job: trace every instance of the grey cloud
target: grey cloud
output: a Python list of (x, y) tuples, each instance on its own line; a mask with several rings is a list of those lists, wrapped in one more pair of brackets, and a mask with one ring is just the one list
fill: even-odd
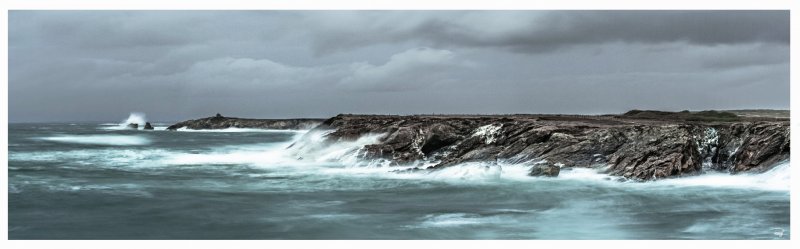
[(339, 83), (347, 89), (374, 91), (403, 91), (419, 89), (442, 82), (442, 81), (453, 80), (453, 75), (447, 73), (459, 68), (468, 66), (469, 62), (457, 60), (453, 52), (444, 50), (423, 49), (413, 49), (392, 55), (388, 62), (382, 65), (374, 65), (367, 63), (354, 63), (351, 67), (353, 70), (352, 74), (341, 80)]
[[(315, 46), (322, 53), (383, 42), (392, 43), (407, 41), (419, 41), (435, 46), (499, 47), (524, 52), (546, 52), (561, 48), (583, 44), (614, 42), (647, 43), (682, 42), (707, 45), (765, 42), (789, 44), (789, 11), (517, 11), (439, 12), (389, 12), (360, 14), (348, 13), (326, 16), (320, 19), (334, 19), (336, 27), (317, 31)], [(380, 36), (370, 35), (380, 32)], [(313, 19), (315, 23), (323, 20)]]
[(634, 108), (672, 109), (789, 108), (789, 34), (788, 11), (11, 11), (9, 17), (9, 118), (12, 122), (41, 121), (120, 120), (133, 111), (144, 112), (152, 120), (168, 121), (205, 116), (220, 112), (227, 115), (258, 117), (325, 117), (343, 113), (583, 113), (620, 112)]
[(191, 82), (206, 82), (205, 86), (209, 88), (227, 88), (234, 84), (240, 89), (252, 89), (260, 86), (279, 87), (290, 87), (294, 84), (302, 84), (313, 80), (314, 78), (323, 76), (326, 73), (324, 68), (308, 68), (288, 66), (266, 59), (238, 58), (231, 58), (228, 57), (206, 61), (202, 61), (195, 64), (186, 71), (178, 75), (177, 78), (184, 78)]
[(704, 53), (697, 57), (703, 66), (714, 69), (725, 69), (741, 67), (758, 66), (766, 66), (778, 64), (788, 64), (789, 46), (769, 46), (762, 44), (754, 44), (750, 45), (730, 46), (718, 46), (710, 48), (704, 48)]

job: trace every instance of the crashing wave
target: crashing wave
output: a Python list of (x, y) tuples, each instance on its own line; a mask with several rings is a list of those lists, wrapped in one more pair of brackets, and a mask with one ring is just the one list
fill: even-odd
[[(406, 165), (393, 165), (387, 160), (382, 159), (368, 160), (362, 160), (365, 146), (378, 143), (384, 135), (380, 134), (373, 134), (362, 136), (354, 140), (333, 142), (327, 141), (326, 136), (332, 131), (312, 131), (306, 134), (300, 135), (285, 148), (273, 147), (279, 151), (259, 155), (264, 156), (281, 158), (283, 163), (333, 163), (341, 165), (354, 173), (382, 173), (389, 177), (400, 178), (436, 179), (452, 181), (492, 181), (503, 180), (526, 181), (600, 181), (612, 184), (635, 184), (641, 186), (661, 186), (665, 185), (740, 188), (754, 188), (768, 190), (789, 191), (789, 161), (783, 162), (767, 172), (758, 174), (744, 173), (734, 175), (710, 170), (698, 176), (688, 176), (644, 182), (628, 183), (623, 177), (606, 174), (607, 169), (595, 168), (565, 167), (561, 174), (555, 178), (544, 178), (527, 176), (534, 161), (512, 163), (505, 161), (479, 162), (466, 162), (434, 170), (408, 170), (423, 168), (417, 166), (421, 164), (428, 166), (439, 163), (435, 161), (416, 162)], [(713, 140), (713, 132), (709, 132), (709, 140)]]
[(131, 129), (128, 124), (137, 124), (137, 126), (143, 126), (147, 123), (146, 119), (146, 115), (143, 113), (134, 112), (130, 113), (128, 118), (124, 120), (120, 123), (107, 123), (101, 124), (101, 129), (108, 130), (126, 130)]

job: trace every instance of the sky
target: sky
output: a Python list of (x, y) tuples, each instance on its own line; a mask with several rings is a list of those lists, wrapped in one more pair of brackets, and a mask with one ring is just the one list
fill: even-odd
[(123, 120), (132, 112), (144, 113), (150, 121), (173, 121), (210, 116), (220, 113), (226, 116), (265, 118), (329, 117), (341, 113), (400, 114), (448, 114), (566, 113), (585, 114), (620, 113), (631, 109), (684, 110), (731, 109), (789, 109), (789, 11), (350, 11), (31, 11), (13, 10), (9, 12), (9, 122), (98, 121)]

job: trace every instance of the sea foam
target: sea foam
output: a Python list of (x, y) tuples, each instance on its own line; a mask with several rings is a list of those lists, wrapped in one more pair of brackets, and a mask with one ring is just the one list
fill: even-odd
[(147, 145), (151, 143), (150, 139), (144, 136), (126, 135), (59, 135), (61, 136), (41, 137), (37, 139), (62, 143), (84, 144), (118, 146), (130, 146)]
[(678, 178), (666, 179), (655, 181), (649, 184), (658, 185), (695, 186), (716, 187), (735, 188), (758, 189), (763, 190), (788, 191), (791, 189), (790, 174), (790, 162), (786, 161), (778, 164), (768, 171), (761, 173), (742, 173), (734, 175), (721, 172), (710, 172), (697, 176), (691, 176)]

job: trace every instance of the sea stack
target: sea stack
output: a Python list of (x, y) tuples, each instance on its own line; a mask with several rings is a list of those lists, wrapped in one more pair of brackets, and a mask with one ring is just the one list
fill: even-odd
[(154, 127), (148, 122), (146, 122), (144, 128), (144, 130), (154, 130)]

